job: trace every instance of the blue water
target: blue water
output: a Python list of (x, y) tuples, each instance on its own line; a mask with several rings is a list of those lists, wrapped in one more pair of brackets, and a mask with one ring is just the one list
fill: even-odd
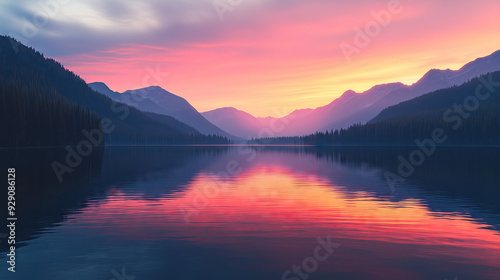
[(239, 147), (200, 147), (114, 148), (108, 147), (82, 163), (60, 183), (49, 165), (55, 160), (64, 162), (65, 152), (57, 149), (13, 151), (7, 150), (0, 151), (4, 160), (16, 165), (18, 216), (16, 260), (16, 273), (8, 272), (6, 240), (2, 240), (1, 279), (137, 279), (294, 279), (437, 279), (500, 279), (500, 241), (499, 228), (500, 212), (497, 197), (500, 178), (496, 170), (500, 152), (492, 148), (441, 148), (403, 182), (391, 187), (383, 176), (388, 172), (397, 174), (398, 156), (408, 154), (406, 149), (374, 148), (325, 148), (275, 147), (261, 148)]

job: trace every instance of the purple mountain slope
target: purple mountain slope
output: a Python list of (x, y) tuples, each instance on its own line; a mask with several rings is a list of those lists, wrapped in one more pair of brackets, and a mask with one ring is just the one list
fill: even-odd
[(247, 113), (236, 109), (231, 107), (227, 107), (201, 113), (205, 118), (215, 125), (219, 127), (224, 127), (224, 131), (236, 136), (243, 138), (243, 139), (256, 138), (265, 125), (263, 123), (260, 119), (253, 116)]
[(405, 88), (395, 89), (376, 102), (369, 106), (350, 115), (334, 119), (327, 125), (320, 128), (320, 130), (328, 130), (332, 129), (345, 128), (355, 123), (366, 123), (380, 113), (383, 109), (420, 96), (427, 93), (440, 89), (462, 84), (472, 79), (481, 75), (500, 70), (500, 51), (497, 51), (487, 57), (479, 58), (465, 65), (458, 70), (454, 71), (449, 69), (443, 70), (433, 69), (429, 71), (418, 81), (414, 84)]
[(135, 90), (129, 90), (122, 93), (118, 93), (111, 90), (103, 83), (92, 83), (88, 85), (96, 91), (109, 97), (114, 100), (134, 107), (142, 111), (155, 113), (170, 116), (194, 128), (204, 134), (214, 134), (228, 137), (234, 139), (235, 137), (224, 131), (204, 118), (191, 104), (183, 98), (169, 92), (158, 86), (153, 86)]
[[(410, 86), (399, 83), (394, 83), (378, 85), (362, 93), (357, 93), (351, 90), (347, 91), (340, 97), (336, 99), (329, 104), (315, 109), (308, 109), (298, 110), (283, 118), (253, 118), (246, 113), (235, 109), (230, 111), (226, 109), (214, 110), (217, 114), (204, 114), (207, 119), (225, 130), (229, 130), (240, 137), (248, 138), (248, 136), (259, 137), (259, 132), (266, 131), (271, 131), (273, 136), (298, 136), (326, 130), (346, 128), (356, 123), (366, 123), (377, 115), (385, 108), (436, 90), (462, 84), (475, 77), (491, 72), (500, 70), (500, 50), (488, 56), (477, 59), (465, 65), (461, 69), (454, 71), (449, 69), (445, 70), (431, 69), (418, 81)], [(260, 122), (262, 126), (258, 126), (255, 119)]]

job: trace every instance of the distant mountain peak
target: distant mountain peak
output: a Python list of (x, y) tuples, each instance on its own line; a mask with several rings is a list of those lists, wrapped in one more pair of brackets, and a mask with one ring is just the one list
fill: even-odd
[(230, 107), (220, 107), (222, 108), (218, 108), (210, 111), (226, 111), (237, 112), (241, 112), (241, 110), (236, 109), (238, 108)]
[(448, 69), (443, 70), (441, 69), (432, 69), (427, 72), (423, 77), (430, 76), (437, 76), (441, 77), (445, 75), (453, 74), (455, 71), (452, 70), (448, 68)]
[(102, 82), (92, 82), (94, 83), (89, 83), (88, 86), (93, 90), (97, 92), (105, 95), (113, 100), (118, 100), (120, 99), (120, 95), (119, 93), (112, 90), (104, 83)]
[(88, 84), (92, 84), (95, 85), (103, 86), (109, 89), (109, 87), (103, 82), (93, 82)]
[(94, 82), (92, 83), (88, 83), (89, 86), (95, 87), (99, 87), (104, 89), (112, 91), (111, 90), (104, 82)]
[(171, 93), (159, 86), (150, 86), (146, 87), (132, 90), (128, 90), (124, 92), (127, 93), (132, 93), (137, 94), (144, 93), (159, 92), (163, 93), (163, 92), (172, 94)]
[(363, 95), (367, 93), (371, 93), (377, 91), (382, 91), (386, 92), (396, 90), (406, 87), (408, 86), (400, 82), (395, 82), (393, 83), (389, 83), (376, 85), (369, 89), (365, 91), (360, 93), (353, 90), (348, 90), (343, 93), (340, 98), (341, 99), (349, 98), (350, 97)]
[(377, 91), (382, 91), (380, 90), (387, 91), (391, 91), (403, 88), (408, 87), (408, 86), (400, 82), (396, 82), (392, 83), (388, 83), (376, 85), (371, 88), (363, 93), (363, 94), (368, 92)]
[(420, 78), (414, 85), (426, 85), (430, 84), (431, 85), (436, 83), (447, 82), (445, 83), (451, 85), (456, 75), (457, 70), (456, 72), (450, 69), (443, 70), (437, 69), (431, 69)]
[(346, 91), (341, 95), (344, 96), (348, 96), (357, 95), (358, 93), (356, 91), (352, 90), (348, 90)]
[(396, 83), (390, 83), (380, 84), (376, 85), (369, 89), (375, 89), (380, 88), (387, 87), (399, 84), (402, 84), (398, 82)]
[(157, 85), (153, 86), (151, 86), (143, 88), (143, 89), (150, 90), (158, 90), (167, 91), (161, 87)]

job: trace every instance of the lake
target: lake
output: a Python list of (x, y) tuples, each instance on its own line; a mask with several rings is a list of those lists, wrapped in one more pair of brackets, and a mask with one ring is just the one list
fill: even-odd
[[(50, 165), (55, 161), (64, 163), (66, 151), (60, 148), (0, 150), (3, 171), (15, 166), (17, 179), (16, 273), (7, 272), (7, 243), (5, 237), (0, 244), (2, 269), (0, 279), (96, 280), (203, 279), (260, 279), (362, 280), (402, 279), (409, 280), (500, 279), (500, 169), (500, 148), (465, 148), (439, 147), (406, 177), (387, 181), (387, 174), (398, 175), (399, 156), (407, 159), (413, 148), (364, 147), (330, 148), (298, 147), (107, 147), (93, 152), (59, 182)], [(2, 211), (0, 218), (5, 221), (6, 211)]]

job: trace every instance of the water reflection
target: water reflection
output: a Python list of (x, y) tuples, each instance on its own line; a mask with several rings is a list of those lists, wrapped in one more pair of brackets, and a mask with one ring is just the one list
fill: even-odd
[[(448, 187), (437, 183), (447, 176), (447, 171), (436, 174), (428, 171), (422, 180), (420, 173), (392, 193), (381, 174), (391, 169), (399, 151), (372, 154), (367, 150), (323, 150), (271, 148), (257, 149), (254, 154), (236, 149), (169, 148), (130, 150), (122, 148), (105, 151), (101, 175), (81, 184), (87, 199), (77, 211), (66, 212), (58, 225), (21, 248), (19, 259), (25, 269), (16, 275), (41, 279), (107, 279), (114, 277), (109, 270), (124, 267), (139, 279), (281, 279), (283, 272), (312, 254), (319, 238), (329, 237), (342, 246), (311, 275), (311, 279), (447, 279), (496, 279), (500, 272), (500, 235), (495, 229), (500, 215), (480, 195), (466, 196), (467, 192), (450, 192)], [(483, 169), (474, 174), (483, 175), (480, 186), (496, 185), (497, 176)], [(481, 163), (462, 161), (472, 169), (493, 162), (486, 154)], [(438, 156), (431, 166), (447, 160)], [(55, 256), (53, 260), (44, 260), (47, 254)]]

